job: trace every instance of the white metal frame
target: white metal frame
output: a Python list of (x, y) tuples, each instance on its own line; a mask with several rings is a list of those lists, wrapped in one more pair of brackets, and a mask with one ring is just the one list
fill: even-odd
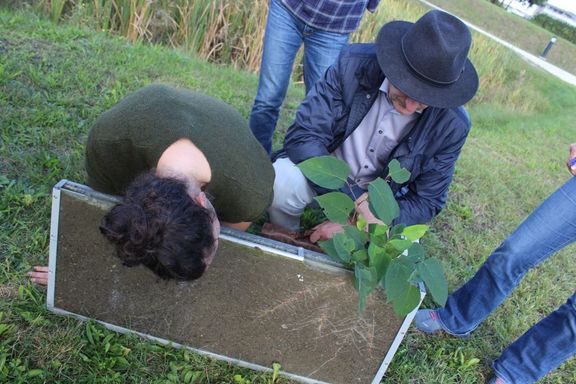
[[(71, 316), (83, 321), (92, 320), (87, 317), (58, 308), (54, 306), (57, 251), (61, 193), (63, 189), (73, 188), (73, 193), (84, 193), (94, 194), (96, 198), (100, 196), (108, 196), (93, 191), (88, 187), (65, 180), (62, 180), (54, 186), (52, 193), (51, 225), (50, 232), (49, 257), (49, 274), (47, 294), (47, 306), (49, 311), (58, 314)], [(260, 237), (244, 233), (240, 236), (236, 236), (234, 231), (224, 230), (220, 237), (227, 240), (250, 247), (257, 248), (267, 252), (297, 260), (303, 262), (307, 262), (306, 254), (314, 253), (317, 259), (311, 262), (316, 265), (322, 264), (322, 258), (327, 256), (304, 250), (303, 248), (282, 244), (281, 249), (268, 245), (278, 243), (267, 239), (263, 243)], [(271, 368), (236, 359), (187, 346), (154, 336), (98, 320), (94, 320), (98, 323), (113, 331), (128, 334), (134, 334), (146, 339), (177, 348), (185, 348), (193, 352), (219, 360), (229, 362), (242, 367), (260, 371), (272, 372)], [(417, 310), (425, 296), (424, 286), (420, 283), (420, 303), (417, 308), (408, 314), (405, 318), (371, 384), (378, 384), (382, 379), (402, 341), (415, 315)], [(283, 376), (309, 384), (331, 384), (324, 382), (282, 371)], [(330, 270), (338, 269), (328, 262), (323, 266)]]

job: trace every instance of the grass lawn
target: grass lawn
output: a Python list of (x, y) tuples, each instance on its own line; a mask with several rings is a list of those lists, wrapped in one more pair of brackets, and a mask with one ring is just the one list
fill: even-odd
[[(66, 25), (58, 26), (40, 19), (28, 11), (10, 12), (0, 8), (0, 383), (270, 383), (273, 376), (214, 361), (193, 354), (107, 331), (98, 325), (55, 316), (45, 310), (45, 291), (28, 285), (25, 275), (32, 265), (47, 262), (51, 187), (62, 178), (84, 183), (83, 148), (87, 132), (96, 117), (128, 93), (154, 81), (195, 89), (226, 101), (247, 117), (256, 90), (257, 76), (228, 67), (211, 65), (175, 50), (163, 47), (128, 44), (125, 40)], [(500, 83), (482, 83), (479, 97), (468, 106), (474, 125), (460, 158), (446, 209), (432, 222), (432, 229), (423, 242), (429, 253), (442, 261), (452, 290), (471, 277), (486, 257), (545, 197), (570, 177), (564, 166), (569, 142), (576, 142), (576, 89), (512, 56), (496, 56), (505, 58), (480, 74), (485, 80), (501, 70)], [(574, 290), (575, 265), (572, 245), (529, 273), (509, 299), (467, 340), (424, 336), (410, 329), (384, 378), (386, 383), (482, 383), (490, 374), (490, 363), (507, 345), (545, 315), (564, 302)], [(301, 86), (291, 87), (276, 139), (278, 145), (304, 93)], [(541, 381), (545, 383), (576, 383), (576, 361), (571, 360)]]
[[(524, 50), (537, 56), (541, 54), (554, 34), (536, 24), (524, 19), (517, 15), (508, 12), (504, 9), (493, 4), (486, 0), (430, 0), (429, 2), (463, 19)], [(562, 38), (558, 38), (557, 42), (550, 51), (547, 57), (547, 61), (571, 73), (576, 75), (576, 45)]]

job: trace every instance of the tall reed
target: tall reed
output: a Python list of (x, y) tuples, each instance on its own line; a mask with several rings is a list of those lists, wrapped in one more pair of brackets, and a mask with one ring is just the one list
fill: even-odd
[[(212, 62), (232, 65), (236, 68), (257, 72), (259, 67), (268, 6), (268, 0), (40, 0), (36, 3), (53, 18), (65, 18), (67, 14), (82, 13), (81, 18), (88, 19), (100, 30), (124, 36), (129, 40), (165, 44), (185, 50)], [(526, 96), (521, 85), (526, 79), (526, 73), (517, 68), (512, 54), (494, 42), (479, 34), (474, 34), (474, 40), (470, 56), (480, 75), (480, 90), (472, 103), (490, 102), (495, 103), (505, 103), (512, 109), (527, 111), (537, 108), (540, 101)], [(393, 20), (415, 21), (428, 10), (416, 1), (388, 0), (381, 3), (374, 14), (366, 13), (359, 28), (351, 37), (351, 42), (374, 42), (381, 25)], [(295, 69), (296, 77), (301, 77), (301, 68)]]

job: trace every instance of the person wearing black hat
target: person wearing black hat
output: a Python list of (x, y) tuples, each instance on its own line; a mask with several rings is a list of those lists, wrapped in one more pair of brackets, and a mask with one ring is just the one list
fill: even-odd
[[(400, 205), (400, 214), (395, 223), (413, 224), (429, 222), (444, 207), (455, 164), (469, 131), (471, 124), (467, 113), (462, 106), (474, 97), (478, 87), (478, 76), (474, 67), (467, 57), (471, 44), (471, 34), (463, 22), (453, 16), (441, 11), (430, 11), (416, 22), (394, 21), (383, 25), (374, 44), (352, 44), (344, 48), (337, 61), (308, 94), (298, 109), (293, 123), (287, 132), (283, 148), (275, 158), (274, 167), (276, 173), (273, 202), (268, 211), (272, 223), (292, 231), (299, 229), (299, 219), (304, 209), (316, 195), (330, 192), (308, 181), (295, 164), (316, 156), (333, 155), (347, 162), (351, 169), (348, 185), (342, 190), (357, 201), (357, 210), (371, 222), (376, 220), (369, 212), (364, 198), (369, 181), (386, 175), (389, 161), (396, 159), (412, 173), (405, 185), (390, 183)], [(341, 228), (336, 224), (325, 222), (309, 237), (312, 242), (329, 238)]]

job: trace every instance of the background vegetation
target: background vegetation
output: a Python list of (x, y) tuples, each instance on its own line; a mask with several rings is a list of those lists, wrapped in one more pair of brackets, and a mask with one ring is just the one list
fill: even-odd
[[(151, 82), (169, 83), (198, 90), (232, 104), (247, 118), (255, 92), (258, 79), (245, 63), (258, 60), (257, 48), (246, 49), (247, 56), (239, 55), (240, 50), (260, 43), (261, 23), (266, 2), (195, 2), (197, 19), (189, 17), (187, 39), (204, 43), (211, 40), (206, 36), (226, 36), (220, 49), (215, 42), (205, 52), (229, 49), (232, 55), (210, 59), (223, 65), (208, 64), (202, 55), (183, 44), (177, 49), (156, 44), (157, 40), (171, 43), (166, 33), (159, 40), (109, 36), (110, 25), (122, 25), (137, 36), (141, 11), (127, 16), (132, 25), (118, 16), (106, 21), (91, 21), (95, 8), (109, 3), (105, 0), (89, 2), (42, 2), (51, 8), (0, 9), (0, 382), (19, 383), (179, 383), (268, 383), (272, 377), (108, 331), (95, 324), (86, 324), (50, 314), (45, 309), (45, 291), (28, 285), (25, 274), (33, 264), (47, 263), (50, 189), (61, 178), (84, 182), (83, 147), (88, 129), (97, 116), (127, 94)], [(529, 65), (493, 42), (475, 33), (472, 57), (482, 79), (479, 93), (468, 106), (474, 125), (457, 166), (446, 209), (434, 222), (424, 242), (429, 254), (442, 260), (452, 290), (470, 278), (488, 255), (533, 208), (570, 176), (564, 167), (568, 144), (575, 141), (576, 89)], [(412, 330), (407, 334), (387, 373), (386, 383), (478, 383), (488, 378), (491, 360), (534, 323), (565, 301), (574, 290), (574, 247), (567, 248), (527, 275), (517, 290), (468, 340), (424, 336)], [(410, 0), (383, 0), (376, 15), (368, 15), (355, 39), (371, 42), (379, 25), (391, 19), (415, 20), (427, 10), (418, 3)], [(291, 87), (274, 143), (277, 148), (303, 94), (301, 85)], [(576, 363), (573, 359), (546, 378), (543, 383), (576, 383)], [(253, 34), (241, 39), (239, 30), (254, 19)], [(174, 1), (151, 2), (131, 0), (126, 5), (159, 4), (180, 5)], [(44, 19), (42, 9), (57, 12), (62, 3), (60, 17)], [(210, 12), (217, 15), (214, 26), (201, 18)], [(239, 15), (225, 12), (232, 7), (245, 11)], [(504, 24), (516, 23), (516, 18), (509, 15)], [(471, 17), (484, 13), (480, 7)]]
[(559, 20), (553, 18), (545, 14), (540, 14), (530, 20), (539, 25), (549, 31), (567, 40), (573, 44), (576, 44), (576, 28), (575, 28), (568, 24)]
[[(539, 56), (555, 33), (549, 31), (538, 25), (517, 15), (508, 12), (499, 6), (484, 0), (432, 0), (431, 2), (494, 35), (534, 55)], [(576, 61), (572, 58), (576, 57), (576, 45), (561, 37), (547, 55), (547, 61), (571, 73), (576, 75)]]
[[(257, 73), (259, 67), (267, 9), (267, 0), (240, 1), (220, 0), (161, 0), (157, 1), (139, 0), (4, 0), (17, 5), (24, 3), (56, 22), (71, 22), (88, 26), (92, 29), (126, 37), (128, 41), (166, 44), (194, 54), (211, 62), (228, 64)], [(499, 6), (483, 0), (434, 0), (435, 4), (496, 35), (517, 45), (521, 48), (536, 55), (541, 54), (554, 32), (561, 37), (548, 57), (548, 61), (572, 73), (576, 73), (576, 63), (570, 59), (576, 56), (576, 46), (563, 34), (547, 30), (518, 16), (509, 13)], [(385, 3), (373, 14), (367, 13), (358, 30), (352, 36), (352, 41), (364, 42), (373, 40), (383, 20), (404, 19), (414, 19), (415, 2), (409, 1), (404, 4), (397, 4), (388, 8)], [(295, 79), (301, 78), (301, 70), (295, 70)]]

